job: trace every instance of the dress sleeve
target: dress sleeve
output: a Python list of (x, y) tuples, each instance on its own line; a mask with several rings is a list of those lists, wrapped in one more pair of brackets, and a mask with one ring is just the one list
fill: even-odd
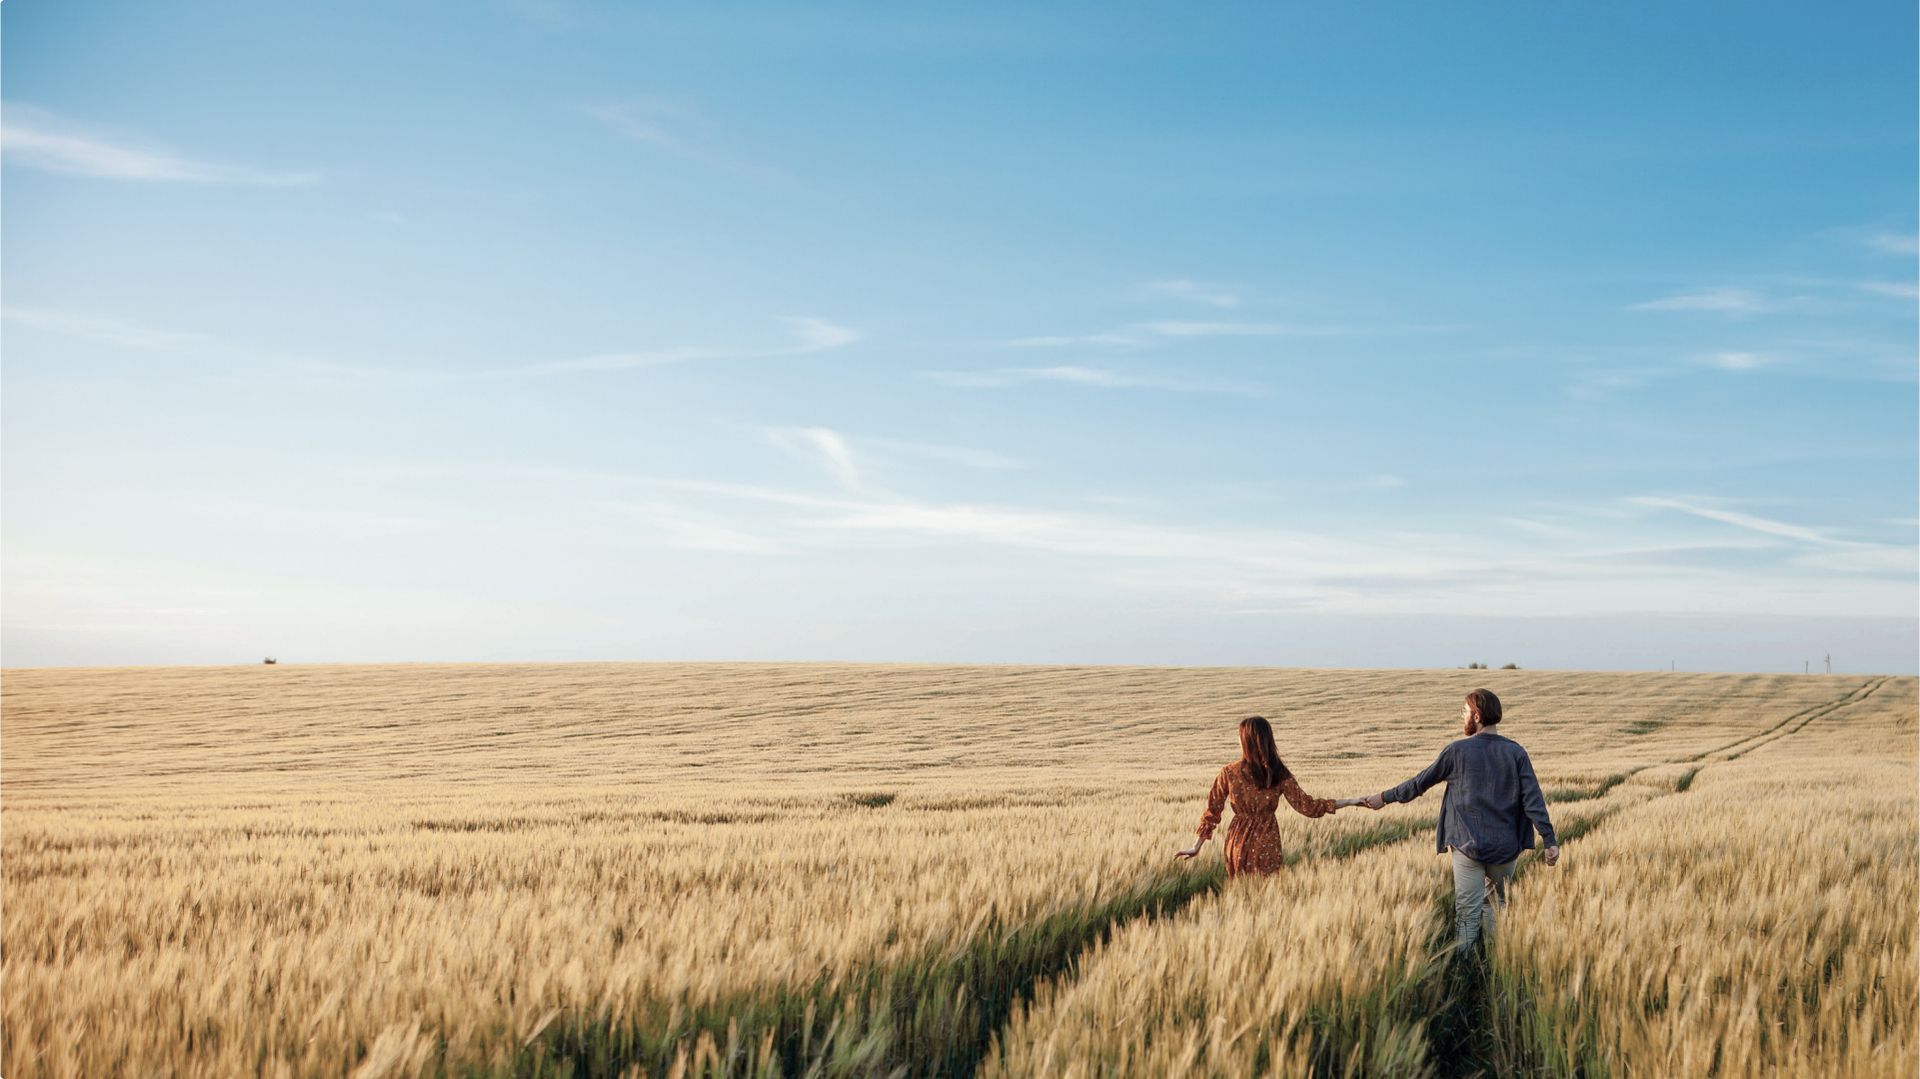
[(1307, 817), (1319, 817), (1335, 811), (1336, 806), (1333, 799), (1311, 797), (1303, 790), (1291, 774), (1282, 779), (1280, 786), (1282, 794), (1294, 810)]
[(1223, 768), (1214, 781), (1209, 792), (1207, 807), (1202, 816), (1198, 830), (1199, 840), (1203, 843), (1210, 839), (1221, 818), (1229, 793), (1228, 769)]

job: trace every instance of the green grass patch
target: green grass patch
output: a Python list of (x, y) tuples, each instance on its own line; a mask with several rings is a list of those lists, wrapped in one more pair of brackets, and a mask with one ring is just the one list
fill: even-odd
[(867, 971), (837, 983), (827, 979), (690, 1006), (681, 1001), (654, 1001), (630, 1016), (563, 1015), (515, 1054), (457, 1073), (468, 1076), (614, 1077), (637, 1065), (648, 1074), (663, 1074), (682, 1062), (686, 1077), (749, 1077), (791, 1075), (863, 1077), (972, 1074), (1016, 1005), (1029, 999), (1041, 980), (1068, 974), (1084, 952), (1106, 939), (1117, 926), (1140, 917), (1163, 917), (1223, 885), (1224, 867), (1154, 873), (1128, 893), (1104, 902), (1071, 907), (1034, 922), (1012, 924), (993, 916), (971, 940), (891, 966)]
[(1289, 864), (1308, 854), (1338, 858), (1347, 858), (1366, 850), (1406, 839), (1419, 832), (1437, 827), (1437, 818), (1411, 818), (1391, 820), (1367, 831), (1337, 835), (1315, 850), (1288, 854)]
[(1545, 792), (1548, 803), (1564, 803), (1596, 799), (1603, 797), (1628, 778), (1629, 773), (1615, 773), (1589, 787), (1574, 787), (1558, 788)]

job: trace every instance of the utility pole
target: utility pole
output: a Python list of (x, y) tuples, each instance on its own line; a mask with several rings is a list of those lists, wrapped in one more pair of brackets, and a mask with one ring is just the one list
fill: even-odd
[(1803, 674), (1810, 674), (1810, 661), (1803, 661)]
[(1832, 658), (1829, 652), (1825, 657), (1825, 673), (1829, 675), (1832, 673)]

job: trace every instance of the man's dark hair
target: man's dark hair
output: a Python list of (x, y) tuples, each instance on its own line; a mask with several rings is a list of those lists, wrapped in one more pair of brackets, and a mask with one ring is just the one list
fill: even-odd
[(1466, 700), (1478, 725), (1484, 728), (1497, 725), (1502, 717), (1502, 707), (1498, 698), (1492, 691), (1485, 689), (1477, 689), (1467, 694)]

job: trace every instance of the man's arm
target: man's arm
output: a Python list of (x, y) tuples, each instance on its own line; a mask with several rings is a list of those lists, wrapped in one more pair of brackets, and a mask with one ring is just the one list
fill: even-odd
[(1450, 778), (1453, 770), (1454, 756), (1451, 745), (1445, 748), (1431, 765), (1413, 777), (1394, 787), (1381, 792), (1377, 797), (1384, 803), (1409, 802), (1419, 797), (1437, 783)]
[(1543, 794), (1525, 751), (1521, 749), (1518, 761), (1518, 772), (1521, 790), (1522, 807), (1547, 848), (1552, 849), (1558, 847), (1557, 839), (1546, 806)]

